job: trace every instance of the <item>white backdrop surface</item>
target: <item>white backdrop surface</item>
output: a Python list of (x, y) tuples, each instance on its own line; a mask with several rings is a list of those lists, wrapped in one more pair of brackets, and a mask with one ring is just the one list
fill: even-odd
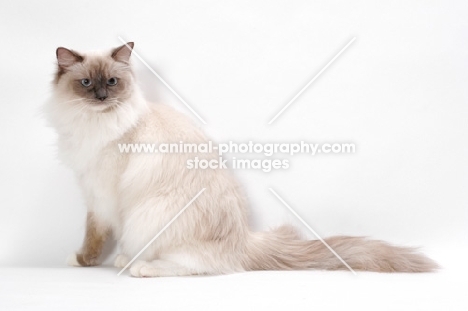
[[(468, 209), (468, 60), (468, 6), (466, 1), (256, 1), (200, 1), (113, 1), (3, 1), (0, 12), (2, 47), (0, 51), (0, 128), (2, 147), (0, 166), (0, 264), (6, 266), (62, 266), (67, 255), (81, 246), (86, 209), (71, 171), (59, 164), (55, 156), (55, 135), (40, 116), (40, 108), (49, 97), (55, 64), (55, 49), (60, 46), (81, 50), (108, 48), (120, 45), (119, 36), (135, 43), (135, 49), (209, 124), (203, 125), (185, 107), (138, 59), (132, 59), (138, 78), (149, 100), (166, 103), (189, 115), (217, 141), (300, 142), (353, 142), (357, 147), (354, 155), (293, 156), (290, 169), (266, 173), (256, 170), (235, 171), (248, 193), (251, 204), (251, 224), (260, 231), (286, 222), (300, 224), (267, 189), (272, 187), (323, 237), (337, 234), (364, 235), (404, 245), (419, 245), (444, 265), (466, 252)], [(321, 70), (353, 36), (357, 39), (271, 126), (267, 122)]]

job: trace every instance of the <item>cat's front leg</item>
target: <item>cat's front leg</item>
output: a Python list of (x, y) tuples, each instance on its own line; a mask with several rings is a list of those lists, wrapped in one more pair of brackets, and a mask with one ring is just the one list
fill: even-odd
[(71, 255), (67, 260), (67, 263), (72, 266), (94, 266), (99, 264), (98, 260), (103, 248), (106, 239), (109, 234), (109, 230), (107, 226), (102, 225), (96, 218), (93, 212), (88, 212), (87, 216), (86, 227), (86, 231), (84, 240), (83, 245), (79, 253)]
[(116, 257), (114, 262), (114, 266), (121, 269), (125, 267), (130, 261), (130, 258), (124, 254), (118, 254)]

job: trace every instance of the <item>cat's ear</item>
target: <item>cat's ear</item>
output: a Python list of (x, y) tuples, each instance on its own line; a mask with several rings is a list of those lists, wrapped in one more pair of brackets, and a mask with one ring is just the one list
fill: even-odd
[(83, 57), (75, 52), (65, 48), (61, 47), (60, 47), (56, 49), (56, 54), (59, 67), (65, 68), (71, 66), (76, 63), (78, 62), (82, 62), (83, 61)]
[(129, 62), (129, 59), (132, 52), (134, 46), (134, 42), (129, 42), (117, 48), (115, 48), (112, 52), (111, 57), (116, 61), (127, 63)]

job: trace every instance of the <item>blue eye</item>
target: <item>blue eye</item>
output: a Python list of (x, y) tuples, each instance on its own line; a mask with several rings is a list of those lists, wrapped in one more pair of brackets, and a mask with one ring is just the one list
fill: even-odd
[(109, 79), (108, 78), (107, 83), (108, 85), (113, 86), (117, 84), (117, 78), (113, 77)]
[(81, 84), (86, 87), (90, 86), (91, 84), (91, 80), (89, 79), (85, 79), (87, 78), (81, 80)]

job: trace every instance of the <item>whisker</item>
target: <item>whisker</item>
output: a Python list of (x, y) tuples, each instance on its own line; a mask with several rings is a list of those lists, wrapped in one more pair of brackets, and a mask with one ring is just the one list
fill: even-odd
[(83, 98), (78, 98), (76, 99), (70, 100), (59, 103), (60, 104), (64, 104), (76, 101), (83, 100), (85, 99)]

